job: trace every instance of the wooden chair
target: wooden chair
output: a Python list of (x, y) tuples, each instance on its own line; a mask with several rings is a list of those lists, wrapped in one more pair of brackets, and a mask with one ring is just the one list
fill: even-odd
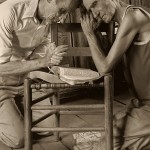
[[(113, 106), (112, 102), (113, 96), (113, 79), (111, 74), (109, 74), (104, 76), (102, 81), (99, 83), (88, 84), (70, 85), (66, 83), (50, 83), (46, 82), (32, 83), (32, 79), (29, 78), (25, 79), (24, 86), (24, 90), (25, 108), (24, 112), (25, 122), (25, 150), (32, 150), (32, 132), (52, 131), (56, 133), (57, 140), (59, 140), (59, 132), (68, 132), (101, 131), (105, 131), (106, 146), (105, 150), (112, 150), (113, 148)], [(104, 104), (76, 105), (60, 105), (59, 100), (59, 89), (64, 88), (97, 88), (102, 89), (102, 86), (104, 89)], [(100, 109), (103, 109), (105, 113), (105, 127), (103, 128), (90, 127), (86, 128), (63, 128), (59, 126), (59, 117), (60, 115), (83, 114), (87, 115), (88, 114), (96, 114), (101, 112)], [(58, 32), (82, 32), (81, 25), (78, 23), (68, 23), (64, 24), (55, 24), (51, 25), (52, 42), (53, 41), (55, 41), (56, 45), (58, 44)], [(87, 56), (91, 56), (90, 49), (87, 47), (70, 47), (68, 52), (68, 56)], [(55, 114), (56, 122), (56, 127), (54, 128), (38, 128), (34, 126), (36, 124), (53, 114)], [(51, 92), (46, 95), (36, 99), (37, 100), (32, 101), (32, 90), (35, 89), (55, 89)], [(32, 121), (32, 111), (35, 110), (53, 110), (48, 114), (33, 122)], [(35, 103), (37, 103), (50, 96), (54, 97), (53, 98), (53, 105), (49, 106), (35, 106)], [(109, 24), (107, 29), (105, 24), (102, 29), (103, 29), (109, 33), (110, 33), (110, 41), (113, 42), (114, 29), (113, 24), (113, 23)]]

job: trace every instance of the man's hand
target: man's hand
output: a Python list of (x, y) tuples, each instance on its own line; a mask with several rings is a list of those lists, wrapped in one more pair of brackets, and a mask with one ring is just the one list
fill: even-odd
[(96, 29), (97, 29), (101, 22), (98, 23), (94, 18), (92, 13), (90, 12), (85, 12), (87, 13), (82, 13), (81, 18), (80, 17), (81, 24), (83, 31), (86, 36), (93, 34)]
[(68, 46), (69, 45), (61, 45), (57, 47), (51, 52), (46, 56), (47, 61), (51, 63), (49, 64), (59, 65), (61, 61), (62, 61), (64, 56), (67, 54)]

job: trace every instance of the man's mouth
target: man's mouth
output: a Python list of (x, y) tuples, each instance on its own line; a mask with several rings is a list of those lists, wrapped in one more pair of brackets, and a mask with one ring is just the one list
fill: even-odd
[(55, 16), (52, 20), (52, 22), (57, 23), (61, 23), (62, 18)]

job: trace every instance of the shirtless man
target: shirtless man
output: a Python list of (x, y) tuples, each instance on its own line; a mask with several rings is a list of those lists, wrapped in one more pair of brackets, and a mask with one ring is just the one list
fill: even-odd
[[(120, 59), (124, 56), (125, 60), (125, 75), (126, 79), (131, 86), (136, 100), (132, 102), (134, 107), (128, 112), (121, 112), (115, 116), (114, 125), (114, 150), (146, 150), (150, 149), (150, 91), (150, 33), (150, 14), (146, 11), (140, 7), (132, 6), (126, 4), (120, 0), (83, 0), (83, 3), (88, 12), (82, 15), (81, 20), (81, 24), (84, 32), (87, 38), (91, 51), (94, 62), (100, 74), (103, 75), (109, 72), (113, 69)], [(102, 21), (103, 22), (108, 23), (113, 20), (119, 24), (119, 28), (117, 33), (116, 38), (108, 54), (106, 56), (101, 48), (100, 42), (96, 35), (95, 30), (95, 22), (100, 25)], [(139, 107), (139, 103), (141, 104)]]

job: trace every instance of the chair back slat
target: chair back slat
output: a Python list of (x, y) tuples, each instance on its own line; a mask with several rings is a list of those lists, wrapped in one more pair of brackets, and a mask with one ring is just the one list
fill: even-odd
[(68, 51), (67, 56), (83, 56), (88, 57), (86, 56), (91, 56), (91, 52), (89, 47), (70, 47)]
[[(67, 23), (61, 24), (59, 23), (57, 24), (58, 32), (83, 32), (82, 28), (80, 23)], [(107, 32), (109, 29), (109, 25), (104, 23), (102, 23), (100, 29), (98, 29), (102, 32)]]

